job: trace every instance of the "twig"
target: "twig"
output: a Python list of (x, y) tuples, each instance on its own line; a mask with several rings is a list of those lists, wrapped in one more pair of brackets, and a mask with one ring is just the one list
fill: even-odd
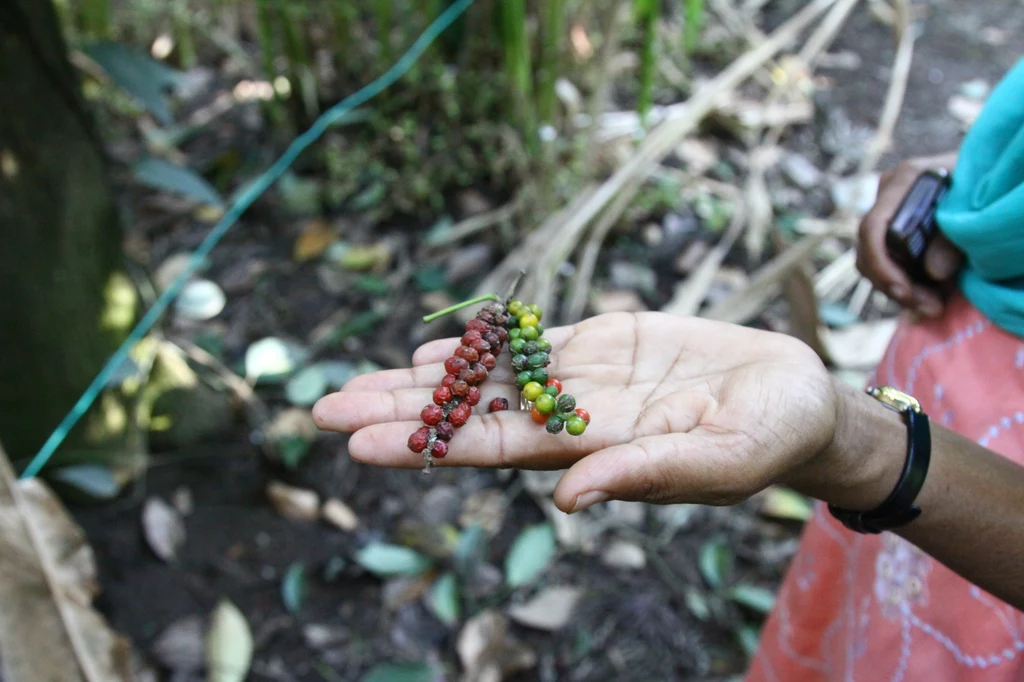
[(508, 203), (496, 209), (466, 219), (456, 224), (447, 232), (427, 242), (426, 247), (431, 248), (442, 247), (509, 220), (519, 212), (523, 202), (521, 194)]

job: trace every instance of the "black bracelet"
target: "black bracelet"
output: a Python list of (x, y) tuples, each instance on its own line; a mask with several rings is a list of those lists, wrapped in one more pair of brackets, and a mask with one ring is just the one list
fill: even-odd
[(931, 451), (931, 437), (928, 417), (921, 409), (917, 399), (890, 387), (868, 388), (868, 393), (890, 408), (903, 415), (908, 428), (908, 443), (906, 460), (899, 480), (892, 492), (882, 504), (873, 510), (861, 512), (841, 509), (832, 505), (828, 506), (829, 512), (851, 530), (861, 533), (877, 534), (890, 529), (906, 525), (920, 516), (922, 509), (914, 503), (923, 486), (929, 468)]

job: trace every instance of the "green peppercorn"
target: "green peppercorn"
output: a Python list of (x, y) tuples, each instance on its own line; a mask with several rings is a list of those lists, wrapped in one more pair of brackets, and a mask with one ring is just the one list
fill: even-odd
[(542, 386), (545, 385), (550, 378), (550, 374), (548, 370), (544, 368), (537, 368), (532, 371), (533, 380), (541, 384)]
[(525, 371), (518, 372), (516, 380), (517, 386), (521, 389), (525, 387), (529, 383), (532, 381), (532, 372), (523, 370)]
[(572, 416), (566, 423), (566, 429), (569, 434), (575, 436), (582, 435), (586, 429), (587, 425), (585, 421), (580, 416)]
[(538, 412), (542, 414), (551, 414), (555, 412), (556, 406), (556, 402), (554, 398), (546, 393), (541, 393), (535, 400), (535, 406)]
[(530, 343), (517, 336), (518, 337), (510, 339), (509, 344), (509, 349), (514, 355), (523, 354), (525, 347)]
[(522, 329), (516, 327), (514, 328), (510, 328), (508, 332), (508, 336), (510, 340), (521, 338)]
[(557, 397), (559, 393), (559, 389), (558, 386), (553, 385), (549, 385), (545, 387), (545, 393), (553, 397)]
[(540, 350), (538, 341), (527, 341), (524, 346), (523, 353), (527, 355), (531, 355), (538, 352)]
[(530, 368), (529, 359), (527, 355), (519, 354), (512, 357), (512, 367), (516, 372), (520, 372)]
[(538, 345), (538, 351), (550, 353), (552, 349), (552, 345), (550, 341), (543, 338), (539, 338), (536, 342)]
[(576, 400), (571, 394), (563, 394), (557, 399), (557, 404), (559, 413), (570, 413), (574, 411), (576, 407)]
[(537, 324), (534, 327), (536, 330), (539, 338), (544, 333), (545, 329), (543, 325), (539, 323)]
[(522, 388), (522, 396), (528, 401), (532, 402), (545, 395), (543, 392), (543, 386), (537, 382), (531, 381)]
[(536, 316), (538, 320), (542, 319), (543, 315), (542, 311), (537, 304), (530, 304), (528, 307), (529, 311), (533, 313)]
[(530, 368), (538, 368), (547, 366), (550, 361), (549, 355), (545, 353), (538, 353), (540, 352), (528, 356), (528, 363)]
[(507, 307), (509, 314), (517, 317), (522, 314), (527, 308), (522, 301), (517, 300), (513, 300), (509, 302)]
[(530, 340), (535, 340), (539, 338), (540, 334), (537, 327), (530, 326), (522, 328), (522, 337), (529, 341)]

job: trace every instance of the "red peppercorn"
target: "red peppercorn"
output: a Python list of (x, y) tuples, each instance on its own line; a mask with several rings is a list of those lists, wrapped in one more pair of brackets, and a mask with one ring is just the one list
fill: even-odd
[(479, 362), (487, 371), (491, 371), (495, 369), (497, 363), (497, 359), (492, 353), (486, 353), (480, 356)]
[(499, 349), (501, 345), (499, 338), (495, 332), (489, 332), (483, 336), (483, 340), (487, 342), (491, 351)]
[(477, 375), (479, 382), (486, 380), (488, 373), (486, 366), (479, 362), (471, 363), (470, 369)]
[(577, 408), (574, 413), (581, 418), (588, 426), (591, 420), (591, 417), (588, 411), (582, 408)]
[(441, 422), (444, 417), (442, 408), (438, 405), (432, 404), (423, 408), (420, 416), (423, 423), (429, 426), (433, 426)]
[(479, 360), (480, 354), (476, 349), (465, 346), (461, 346), (455, 351), (455, 355), (464, 359), (471, 363)]
[(481, 320), (490, 325), (493, 325), (495, 322), (495, 312), (486, 309), (477, 314), (477, 319)]
[(441, 440), (436, 440), (433, 445), (431, 451), (432, 456), (439, 459), (445, 457), (448, 453), (448, 444)]
[(471, 406), (476, 406), (480, 401), (482, 396), (479, 388), (475, 386), (471, 386), (467, 394), (466, 398), (466, 402)]
[(421, 427), (411, 435), (408, 440), (408, 448), (415, 453), (422, 453), (426, 448), (429, 439), (430, 431), (428, 427)]
[(449, 373), (442, 379), (441, 384), (442, 387), (450, 388), (451, 385), (456, 381), (458, 377), (454, 374)]
[(471, 386), (477, 383), (477, 376), (474, 370), (468, 368), (463, 370), (459, 374), (459, 380), (466, 382), (467, 384)]
[(461, 338), (461, 343), (465, 346), (471, 346), (473, 342), (482, 338), (482, 332), (477, 330), (470, 330), (465, 333)]
[(545, 424), (548, 420), (550, 415), (541, 414), (537, 409), (535, 405), (531, 410), (531, 417), (533, 421), (539, 424)]
[(466, 331), (476, 331), (482, 334), (490, 330), (490, 324), (480, 319), (476, 318), (469, 321), (466, 325)]
[(468, 393), (469, 389), (469, 385), (466, 381), (459, 379), (453, 383), (451, 387), (451, 391), (454, 396), (465, 397)]
[(445, 386), (439, 386), (433, 393), (433, 401), (435, 405), (442, 406), (451, 400), (452, 396), (450, 388)]
[(505, 343), (508, 339), (508, 330), (503, 327), (499, 327), (495, 329), (495, 331), (501, 343)]
[(453, 374), (457, 374), (462, 370), (467, 368), (470, 364), (465, 359), (456, 356), (452, 356), (446, 360), (444, 366), (447, 372)]
[(466, 403), (464, 402), (459, 404), (449, 413), (448, 420), (454, 428), (459, 428), (467, 422), (471, 415), (471, 407)]
[(443, 441), (450, 441), (454, 434), (454, 428), (451, 423), (442, 420), (435, 428), (437, 438)]
[(502, 397), (498, 397), (491, 400), (488, 406), (488, 412), (490, 413), (509, 410), (509, 403), (507, 399)]
[(556, 379), (552, 378), (547, 381), (545, 385), (549, 387), (553, 386), (556, 387), (559, 394), (562, 392), (562, 385), (560, 381)]
[(473, 342), (471, 347), (478, 351), (478, 353), (485, 353), (491, 351), (491, 346), (487, 341), (483, 339), (478, 340)]

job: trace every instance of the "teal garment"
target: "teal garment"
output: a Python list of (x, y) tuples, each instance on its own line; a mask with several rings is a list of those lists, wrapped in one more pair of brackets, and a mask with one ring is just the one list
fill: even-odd
[(966, 254), (967, 264), (960, 276), (960, 288), (969, 301), (995, 324), (1017, 336), (1024, 337), (1024, 60), (1022, 58), (994, 89), (979, 116), (962, 143), (950, 190), (938, 207), (937, 220), (942, 232)]

